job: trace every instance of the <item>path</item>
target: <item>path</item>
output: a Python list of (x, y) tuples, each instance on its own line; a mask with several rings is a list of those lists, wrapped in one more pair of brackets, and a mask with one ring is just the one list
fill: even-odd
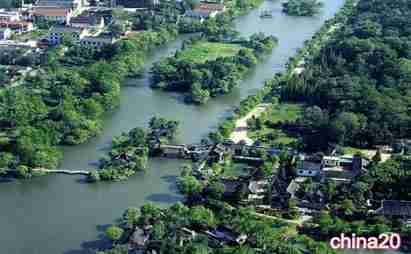
[(263, 103), (258, 105), (245, 116), (237, 120), (235, 124), (235, 128), (231, 134), (229, 139), (236, 143), (238, 143), (243, 140), (248, 145), (252, 145), (254, 141), (247, 136), (247, 131), (248, 127), (247, 124), (247, 120), (251, 119), (253, 117), (257, 117), (263, 113), (268, 107), (268, 106), (272, 104), (267, 103)]

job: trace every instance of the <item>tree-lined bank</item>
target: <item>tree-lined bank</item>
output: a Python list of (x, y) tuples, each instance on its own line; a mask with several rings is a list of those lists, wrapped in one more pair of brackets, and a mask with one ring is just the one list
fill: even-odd
[[(18, 180), (0, 184), (0, 196), (3, 206), (0, 220), (4, 233), (1, 240), (2, 250), (10, 254), (21, 253), (38, 253), (47, 254), (79, 252), (79, 248), (94, 249), (100, 242), (90, 241), (96, 239), (95, 225), (101, 225), (110, 221), (121, 213), (125, 207), (139, 206), (148, 200), (165, 204), (178, 200), (172, 179), (177, 173), (178, 163), (167, 160), (154, 160), (148, 163), (150, 169), (144, 175), (140, 175), (120, 184), (102, 183), (95, 185), (87, 185), (79, 184), (70, 177), (57, 175), (52, 175), (42, 178), (37, 178), (23, 184)], [(182, 104), (174, 98), (159, 91), (153, 91), (148, 87), (147, 72), (143, 79), (131, 80), (122, 89), (120, 94), (122, 102), (118, 110), (105, 117), (102, 134), (88, 142), (75, 147), (64, 147), (64, 157), (60, 168), (75, 169), (91, 168), (87, 163), (98, 159), (112, 138), (137, 126), (145, 126), (150, 118), (157, 113), (169, 119), (178, 119), (181, 123), (181, 131), (178, 137), (179, 143), (197, 143), (225, 114), (224, 112), (248, 95), (255, 93), (265, 79), (269, 79), (273, 74), (273, 66), (275, 72), (282, 70), (287, 59), (295, 53), (295, 49), (302, 46), (304, 40), (309, 38), (323, 23), (325, 18), (331, 17), (342, 2), (337, 0), (325, 2), (324, 15), (314, 19), (308, 18), (297, 19), (277, 13), (273, 20), (259, 20), (260, 9), (236, 21), (237, 28), (244, 37), (260, 31), (280, 38), (279, 45), (274, 50), (274, 54), (265, 60), (245, 79), (244, 84), (233, 90), (231, 94), (223, 96), (211, 101), (202, 109)], [(168, 48), (155, 50), (154, 55), (147, 59), (148, 67), (160, 58), (172, 54), (175, 49), (180, 48), (180, 41), (175, 41)], [(281, 10), (281, 3), (268, 1), (261, 8)], [(26, 211), (30, 211), (30, 217), (26, 216)], [(77, 230), (68, 230), (73, 227)]]

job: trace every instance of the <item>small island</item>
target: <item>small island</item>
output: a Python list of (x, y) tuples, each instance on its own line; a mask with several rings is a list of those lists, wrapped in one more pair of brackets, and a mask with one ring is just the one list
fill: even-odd
[(271, 51), (277, 41), (276, 37), (268, 36), (261, 33), (252, 36), (247, 40), (239, 39), (235, 39), (227, 41), (223, 40), (216, 41), (207, 37), (200, 37), (194, 38), (186, 42), (181, 50), (176, 52), (173, 57), (169, 57), (155, 64), (152, 69), (152, 87), (162, 89), (168, 91), (180, 92), (185, 94), (185, 101), (189, 103), (202, 104), (206, 103), (210, 97), (215, 97), (219, 95), (228, 93), (236, 86), (237, 86), (248, 70), (257, 64), (258, 59), (265, 53)]
[(101, 158), (99, 162), (99, 169), (89, 173), (88, 180), (91, 182), (102, 180), (103, 181), (119, 181), (124, 180), (138, 172), (146, 169), (149, 156), (155, 155), (159, 145), (172, 141), (177, 132), (178, 124), (180, 122), (157, 117), (152, 117), (149, 122), (149, 128), (146, 130), (143, 128), (138, 127), (134, 128), (127, 133), (124, 133), (112, 139), (112, 146), (106, 157)]
[(283, 12), (287, 13), (288, 15), (297, 16), (313, 16), (318, 13), (323, 5), (323, 3), (317, 0), (290, 0), (288, 1), (283, 3)]

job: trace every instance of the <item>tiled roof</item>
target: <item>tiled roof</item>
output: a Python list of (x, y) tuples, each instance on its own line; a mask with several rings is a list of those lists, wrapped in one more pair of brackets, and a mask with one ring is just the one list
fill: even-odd
[(67, 16), (71, 11), (71, 10), (67, 8), (51, 7), (35, 7), (34, 10), (34, 15), (39, 16)]
[(200, 4), (196, 9), (196, 10), (211, 11), (223, 11), (225, 7), (224, 4), (208, 3), (200, 3)]
[(73, 17), (70, 22), (72, 23), (85, 24), (95, 25), (97, 23), (101, 22), (101, 17), (91, 16), (76, 16), (78, 17)]
[(377, 214), (392, 216), (402, 216), (411, 217), (411, 201), (405, 201), (389, 200), (386, 200), (382, 201), (382, 206), (378, 209), (376, 210)]

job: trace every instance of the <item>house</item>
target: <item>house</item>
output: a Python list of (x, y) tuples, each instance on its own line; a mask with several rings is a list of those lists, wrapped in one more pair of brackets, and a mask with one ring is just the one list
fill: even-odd
[(86, 36), (81, 39), (79, 43), (83, 46), (87, 46), (92, 48), (96, 50), (100, 50), (104, 46), (113, 44), (116, 40), (113, 36), (109, 35), (101, 35), (97, 36)]
[(0, 27), (3, 28), (10, 28), (13, 32), (17, 33), (21, 33), (25, 32), (32, 31), (34, 27), (32, 22), (20, 21), (0, 21)]
[(291, 198), (291, 194), (287, 191), (288, 186), (287, 182), (279, 178), (279, 177), (275, 175), (273, 176), (271, 192), (272, 199), (271, 206), (275, 208), (281, 208), (287, 206), (287, 201)]
[(201, 22), (208, 18), (213, 18), (218, 14), (226, 11), (226, 7), (222, 4), (218, 3), (208, 3), (204, 2), (199, 4), (199, 6), (192, 10), (189, 10), (185, 12), (184, 17), (193, 19), (197, 20)]
[(144, 230), (139, 227), (135, 227), (134, 231), (130, 237), (129, 242), (129, 244), (133, 247), (137, 248), (141, 248), (145, 246), (149, 238), (148, 235), (145, 234)]
[(87, 29), (71, 27), (61, 26), (54, 26), (49, 32), (47, 39), (50, 45), (57, 45), (61, 43), (62, 41), (63, 36), (67, 34), (71, 35), (74, 42), (76, 43), (81, 42), (79, 41), (88, 34), (88, 30)]
[(0, 40), (6, 40), (10, 39), (10, 38), (12, 34), (11, 30), (8, 28), (0, 28)]
[(195, 10), (206, 11), (210, 13), (210, 17), (215, 17), (217, 14), (222, 13), (226, 11), (226, 8), (224, 4), (220, 3), (216, 3), (202, 2), (204, 3), (200, 3), (198, 7), (195, 8)]
[(34, 16), (36, 20), (45, 21), (56, 22), (62, 24), (69, 24), (71, 19), (73, 15), (73, 13), (72, 9), (68, 8), (58, 7), (35, 7), (33, 10), (33, 16)]
[(321, 174), (322, 168), (321, 159), (315, 156), (310, 156), (300, 155), (297, 160), (296, 171), (297, 176), (305, 177), (309, 177), (320, 176)]
[(37, 7), (52, 7), (67, 8), (72, 10), (75, 11), (83, 7), (84, 6), (83, 1), (83, 0), (38, 0), (36, 4)]
[(387, 200), (382, 200), (380, 208), (376, 209), (376, 214), (387, 216), (395, 216), (400, 217), (406, 219), (411, 219), (411, 201), (388, 200)]
[(327, 177), (333, 175), (337, 177), (347, 178), (357, 175), (365, 169), (369, 162), (368, 160), (358, 155), (344, 155), (340, 156), (324, 156), (321, 163), (322, 170)]
[(185, 12), (184, 17), (185, 18), (196, 20), (197, 20), (202, 23), (205, 22), (203, 21), (209, 17), (209, 13), (205, 11), (189, 10)]
[(71, 26), (73, 27), (90, 29), (101, 30), (104, 26), (104, 19), (100, 16), (85, 15), (83, 16), (79, 16), (71, 18), (70, 23)]
[(11, 22), (16, 21), (20, 21), (21, 17), (19, 12), (15, 11), (0, 11), (0, 21)]

